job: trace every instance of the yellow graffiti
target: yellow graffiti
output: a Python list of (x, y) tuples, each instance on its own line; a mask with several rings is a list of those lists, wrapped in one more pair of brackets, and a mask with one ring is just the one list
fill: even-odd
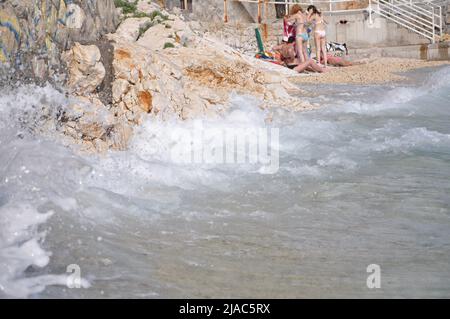
[(7, 62), (7, 59), (3, 52), (0, 50), (0, 62), (4, 63)]
[(52, 4), (50, 14), (47, 19), (48, 27), (49, 28), (56, 26), (57, 19), (57, 15), (58, 13), (56, 7), (53, 5)]
[(64, 22), (65, 24), (66, 18), (66, 13), (67, 9), (64, 0), (60, 0), (59, 11), (58, 15), (58, 19)]
[(41, 3), (41, 8), (42, 8), (41, 12), (41, 16), (42, 20), (44, 20), (44, 16), (46, 16), (47, 12), (47, 2), (46, 0), (42, 0)]
[(52, 40), (50, 36), (48, 34), (45, 39), (45, 44), (48, 52), (50, 52), (52, 50), (53, 46)]
[(0, 10), (0, 61), (3, 63), (9, 61), (9, 55), (16, 51), (18, 48), (20, 43), (21, 33), (21, 29), (17, 18), (14, 13), (9, 10)]
[(18, 20), (15, 16), (8, 12), (4, 10), (0, 10), (0, 22), (4, 28), (8, 28), (10, 32), (17, 33), (18, 37), (19, 35), (20, 37), (21, 31), (20, 25)]

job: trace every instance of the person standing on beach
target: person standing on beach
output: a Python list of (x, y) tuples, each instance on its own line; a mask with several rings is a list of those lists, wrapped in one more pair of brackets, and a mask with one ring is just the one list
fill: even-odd
[(307, 61), (308, 58), (304, 44), (308, 41), (309, 37), (306, 28), (306, 17), (303, 12), (303, 10), (300, 5), (296, 4), (291, 7), (289, 16), (285, 17), (285, 22), (289, 25), (295, 25), (295, 38), (297, 58), (299, 63), (303, 63)]
[[(306, 19), (314, 24), (314, 36), (316, 51), (316, 58), (319, 64), (323, 59), (324, 66), (326, 67), (328, 63), (327, 59), (326, 38), (326, 22), (323, 18), (322, 14), (314, 5), (310, 5), (307, 9), (308, 15)], [(322, 59), (321, 57), (322, 54)]]

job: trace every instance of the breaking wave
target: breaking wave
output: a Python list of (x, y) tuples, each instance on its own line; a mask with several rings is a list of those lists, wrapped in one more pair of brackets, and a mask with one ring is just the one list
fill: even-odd
[[(374, 102), (368, 102), (358, 93), (350, 101), (337, 98), (331, 107), (304, 113), (294, 114), (273, 108), (273, 122), (268, 123), (269, 112), (256, 108), (257, 101), (249, 97), (235, 96), (230, 111), (213, 119), (201, 119), (189, 122), (148, 120), (137, 130), (127, 152), (109, 152), (106, 156), (80, 155), (61, 145), (50, 127), (42, 131), (42, 124), (69, 103), (65, 95), (51, 87), (24, 86), (0, 93), (0, 292), (5, 297), (53, 296), (62, 297), (137, 297), (226, 296), (225, 288), (235, 296), (332, 296), (338, 289), (349, 297), (363, 294), (357, 283), (345, 282), (340, 288), (328, 282), (343, 272), (356, 273), (360, 263), (372, 263), (371, 258), (385, 261), (394, 250), (403, 262), (418, 265), (412, 280), (422, 273), (435, 273), (426, 286), (420, 279), (411, 284), (411, 293), (430, 295), (441, 292), (449, 293), (448, 268), (443, 252), (450, 243), (448, 231), (449, 215), (448, 191), (450, 140), (448, 99), (450, 72), (448, 67), (435, 72), (420, 86), (390, 88), (382, 98), (373, 95)], [(239, 165), (175, 163), (171, 153), (176, 146), (184, 153), (193, 153), (192, 145), (184, 144), (173, 131), (191, 132), (208, 131), (201, 142), (217, 150), (222, 144), (215, 134), (231, 129), (279, 129), (279, 169), (276, 174), (262, 174), (260, 163)], [(80, 265), (84, 289), (67, 289), (67, 265)], [(405, 285), (397, 281), (405, 276), (399, 268), (391, 269), (392, 295), (397, 295)], [(310, 294), (300, 293), (294, 279), (300, 276), (311, 278), (306, 287)], [(427, 255), (434, 265), (413, 258), (421, 253), (421, 242), (431, 247)], [(261, 286), (237, 279), (251, 274), (261, 282)], [(288, 275), (270, 275), (275, 268)], [(214, 287), (205, 285), (205, 279), (215, 280)], [(345, 261), (337, 258), (350, 251)], [(366, 95), (375, 94), (369, 88)]]

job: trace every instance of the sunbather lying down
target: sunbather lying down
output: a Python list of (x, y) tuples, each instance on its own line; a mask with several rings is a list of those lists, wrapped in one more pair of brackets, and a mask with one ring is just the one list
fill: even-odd
[[(344, 59), (345, 58), (335, 56), (331, 54), (327, 54), (327, 61), (329, 65), (337, 66), (341, 67), (352, 66), (353, 64), (353, 63), (349, 61)], [(321, 59), (321, 63), (324, 63), (323, 58)]]
[[(293, 44), (284, 43), (274, 47), (273, 50), (279, 53), (280, 59), (284, 62), (286, 66), (292, 68), (298, 72), (309, 71), (317, 72), (321, 73), (326, 71), (326, 69), (317, 64), (312, 58), (304, 62), (299, 64), (295, 56), (295, 48)], [(330, 65), (342, 67), (354, 65), (350, 61), (343, 59), (345, 58), (338, 57), (328, 54), (327, 57), (329, 66)], [(321, 62), (323, 64), (323, 58)]]
[(293, 70), (294, 70), (300, 73), (304, 71), (309, 71), (321, 73), (325, 72), (328, 70), (326, 68), (322, 67), (316, 63), (313, 59), (309, 58), (304, 62), (297, 65), (294, 65)]
[(288, 67), (300, 73), (306, 70), (309, 71), (321, 73), (326, 71), (326, 69), (320, 66), (312, 59), (308, 59), (304, 62), (300, 62), (296, 59), (296, 55), (294, 43), (285, 43), (278, 45), (273, 48), (274, 51), (279, 53), (279, 57), (284, 64)]

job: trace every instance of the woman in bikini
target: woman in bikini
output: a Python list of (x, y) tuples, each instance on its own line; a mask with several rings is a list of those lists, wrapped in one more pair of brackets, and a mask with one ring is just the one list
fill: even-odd
[[(326, 25), (325, 27), (326, 22), (323, 18), (322, 14), (314, 5), (310, 5), (307, 9), (308, 14), (307, 21), (314, 23), (314, 35), (316, 51), (316, 57), (319, 64), (323, 60), (325, 68), (327, 65), (327, 60), (326, 37)], [(320, 57), (322, 53), (322, 58)]]
[(308, 58), (304, 44), (309, 39), (308, 34), (305, 27), (306, 23), (306, 17), (303, 13), (303, 10), (300, 5), (296, 4), (291, 7), (289, 16), (285, 17), (285, 22), (289, 25), (295, 25), (295, 38), (297, 57), (300, 60), (296, 62), (304, 63)]

